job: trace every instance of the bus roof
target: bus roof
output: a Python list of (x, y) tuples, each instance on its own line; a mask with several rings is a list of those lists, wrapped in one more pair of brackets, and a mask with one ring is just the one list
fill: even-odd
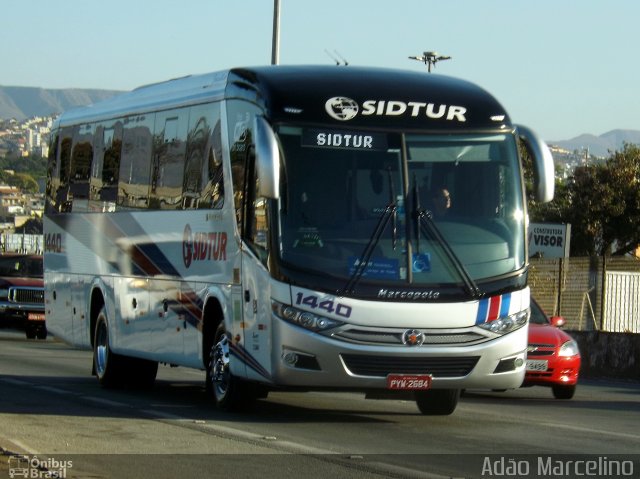
[(224, 99), (243, 98), (261, 105), (272, 122), (285, 122), (334, 124), (338, 127), (357, 127), (452, 130), (467, 129), (507, 128), (511, 125), (507, 113), (493, 96), (470, 82), (441, 75), (402, 70), (351, 66), (277, 66), (240, 68), (180, 78), (141, 87), (87, 107), (71, 110), (60, 117), (59, 126), (98, 121), (116, 117)]

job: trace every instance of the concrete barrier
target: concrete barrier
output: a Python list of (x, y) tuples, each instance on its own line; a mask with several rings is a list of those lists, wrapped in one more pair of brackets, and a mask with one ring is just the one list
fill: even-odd
[(618, 333), (591, 331), (566, 331), (578, 342), (582, 360), (580, 376), (587, 378), (608, 378), (640, 380), (640, 334)]

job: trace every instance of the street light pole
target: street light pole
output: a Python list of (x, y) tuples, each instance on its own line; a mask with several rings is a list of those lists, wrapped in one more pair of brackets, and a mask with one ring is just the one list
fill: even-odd
[(420, 56), (411, 56), (408, 58), (420, 61), (428, 65), (428, 72), (431, 73), (432, 67), (435, 67), (435, 64), (439, 61), (446, 60), (450, 60), (452, 56), (439, 55), (437, 52), (429, 51), (424, 53)]
[(279, 64), (279, 45), (280, 23), (280, 0), (274, 0), (273, 30), (272, 47), (272, 51), (271, 64), (275, 65)]

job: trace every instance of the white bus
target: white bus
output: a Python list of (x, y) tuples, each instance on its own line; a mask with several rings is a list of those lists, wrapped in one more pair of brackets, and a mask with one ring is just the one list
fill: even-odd
[(62, 114), (55, 125), (49, 159), (45, 227), (45, 301), (47, 326), (54, 335), (74, 345), (93, 349), (94, 372), (103, 386), (153, 384), (159, 362), (206, 370), (206, 389), (220, 408), (243, 408), (274, 389), (362, 391), (373, 397), (413, 397), (423, 414), (451, 414), (463, 388), (519, 388), (524, 376), (530, 298), (527, 282), (526, 202), (517, 140), (522, 137), (536, 165), (536, 199), (549, 202), (553, 194), (553, 163), (547, 147), (527, 128), (514, 126), (502, 106), (485, 91), (465, 81), (417, 72), (338, 66), (269, 66), (237, 69), (177, 79), (140, 88), (95, 105)]

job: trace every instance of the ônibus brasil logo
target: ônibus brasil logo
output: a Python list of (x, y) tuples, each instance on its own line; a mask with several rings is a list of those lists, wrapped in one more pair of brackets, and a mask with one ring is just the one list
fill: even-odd
[(226, 253), (227, 237), (227, 232), (199, 232), (193, 233), (189, 224), (187, 224), (184, 230), (182, 247), (183, 259), (185, 267), (189, 268), (194, 261), (226, 261), (227, 257)]

